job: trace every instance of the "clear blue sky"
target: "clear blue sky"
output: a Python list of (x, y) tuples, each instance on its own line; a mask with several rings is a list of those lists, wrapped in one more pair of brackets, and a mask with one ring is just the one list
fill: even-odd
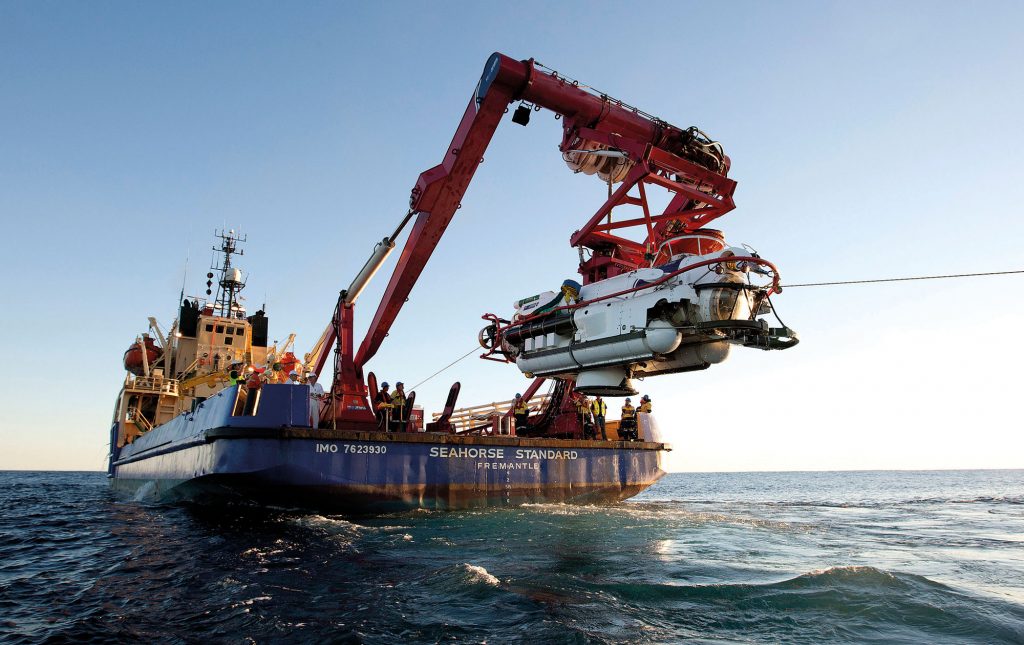
[[(198, 293), (211, 256), (212, 232), (226, 225), (245, 231), (249, 305), (268, 304), (273, 338), (296, 332), (304, 352), (326, 323), (337, 295), (404, 212), (417, 174), (439, 162), (490, 52), (529, 57), (681, 126), (697, 125), (724, 143), (738, 184), (737, 209), (716, 223), (734, 245), (746, 241), (776, 263), (789, 283), (1023, 268), (1024, 84), (1024, 6), (1019, 3), (752, 2), (748, 3), (250, 3), (0, 2), (0, 207), (7, 253), (1, 268), (7, 303), (0, 310), (0, 341), (8, 372), (0, 393), (0, 469), (101, 469), (124, 349), (153, 314), (169, 326), (188, 257), (188, 291)], [(783, 354), (737, 350), (730, 361), (705, 372), (648, 379), (642, 384), (676, 447), (671, 467), (684, 470), (1024, 467), (1019, 377), (1022, 276), (791, 290), (775, 299), (785, 322), (801, 333), (803, 344)], [(390, 336), (369, 367), (386, 379), (416, 383), (472, 348), (484, 311), (508, 315), (512, 302), (575, 277), (576, 257), (567, 239), (604, 199), (600, 182), (568, 172), (556, 150), (561, 127), (545, 112), (525, 128), (502, 124), (463, 205)], [(515, 368), (469, 358), (418, 390), (429, 411), (438, 409), (452, 380), (463, 381), (463, 404), (505, 399), (527, 383)], [(360, 302), (358, 329), (365, 328), (385, 282), (383, 274)]]

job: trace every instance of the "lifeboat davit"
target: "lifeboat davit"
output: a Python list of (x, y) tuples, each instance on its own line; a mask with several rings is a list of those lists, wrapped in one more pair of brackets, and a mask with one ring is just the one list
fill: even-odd
[[(135, 342), (125, 351), (123, 359), (125, 369), (133, 374), (137, 376), (141, 376), (145, 373), (143, 365), (142, 354), (142, 349), (139, 342)], [(146, 350), (146, 358), (149, 365), (153, 365), (162, 355), (163, 351), (155, 342), (153, 338), (146, 336), (143, 340)]]

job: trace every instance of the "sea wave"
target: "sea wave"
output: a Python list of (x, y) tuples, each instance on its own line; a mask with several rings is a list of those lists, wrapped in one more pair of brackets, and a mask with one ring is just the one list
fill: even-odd
[(298, 515), (289, 519), (299, 526), (328, 533), (343, 534), (357, 533), (363, 531), (372, 530), (372, 528), (351, 521), (338, 516), (315, 515)]
[[(748, 636), (763, 632), (779, 636), (786, 633), (795, 642), (814, 642), (851, 639), (856, 642), (960, 642), (1024, 643), (1024, 608), (1015, 604), (976, 596), (915, 574), (887, 571), (868, 566), (849, 566), (813, 571), (777, 582), (761, 584), (716, 584), (698, 585), (615, 582), (600, 587), (625, 603), (657, 609), (664, 618), (675, 608), (685, 608), (695, 626), (701, 624), (704, 614), (713, 612), (718, 628)], [(812, 628), (804, 622), (810, 617), (833, 626), (827, 629)]]
[[(1001, 505), (1014, 506), (1024, 505), (1024, 496), (980, 496), (978, 497), (929, 497), (871, 500), (794, 500), (772, 501), (730, 500), (732, 504), (770, 507), (791, 508), (857, 509), (879, 509), (921, 506), (925, 507), (955, 504), (962, 505), (976, 504), (997, 506)], [(675, 502), (697, 505), (706, 504), (722, 504), (723, 500), (703, 499), (680, 499)]]
[[(1024, 566), (1017, 537), (1024, 534), (1020, 472), (909, 476), (857, 474), (668, 476), (648, 493), (621, 505), (582, 507), (550, 504), (458, 512), (422, 511), (358, 518), (281, 509), (155, 505), (115, 501), (102, 474), (0, 474), (0, 642), (157, 641), (371, 642), (706, 643), (1024, 643)], [(815, 498), (848, 504), (844, 509), (799, 501)]]
[(460, 565), (466, 574), (466, 580), (471, 583), (482, 583), (493, 586), (500, 586), (500, 580), (491, 574), (483, 567), (466, 563)]
[(673, 500), (646, 502), (632, 502), (612, 507), (604, 506), (560, 504), (530, 504), (523, 507), (537, 512), (555, 516), (596, 516), (602, 518), (616, 517), (641, 521), (669, 522), (673, 521), (695, 524), (729, 524), (774, 529), (784, 531), (807, 531), (819, 529), (819, 525), (723, 512), (702, 510), (696, 511), (689, 508), (686, 503)]

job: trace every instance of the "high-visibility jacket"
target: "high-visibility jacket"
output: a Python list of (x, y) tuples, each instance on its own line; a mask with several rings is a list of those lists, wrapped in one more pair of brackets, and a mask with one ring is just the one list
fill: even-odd
[(377, 396), (375, 400), (376, 405), (376, 409), (381, 410), (391, 408), (391, 398), (389, 394), (383, 391), (379, 391)]
[(641, 404), (637, 412), (649, 413), (653, 412), (652, 411), (652, 404), (650, 401), (646, 401)]
[(594, 400), (591, 404), (591, 409), (592, 413), (596, 416), (605, 416), (607, 411), (607, 406), (605, 400)]
[(404, 395), (396, 391), (391, 398), (391, 405), (394, 410), (392, 413), (392, 421), (400, 421), (404, 420), (404, 410), (406, 403), (406, 399)]
[(635, 418), (636, 410), (631, 404), (627, 403), (622, 407), (621, 418), (624, 419), (631, 419)]
[(529, 409), (525, 401), (523, 399), (518, 403), (514, 404), (513, 409), (513, 414), (517, 416), (528, 414)]

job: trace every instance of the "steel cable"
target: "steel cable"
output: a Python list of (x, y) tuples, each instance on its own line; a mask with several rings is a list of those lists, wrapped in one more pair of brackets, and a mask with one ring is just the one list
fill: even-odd
[(441, 373), (463, 360), (471, 354), (479, 350), (480, 346), (475, 346), (462, 356), (418, 383), (410, 388), (411, 391), (430, 380)]
[(784, 289), (799, 287), (845, 285), (907, 281), (941, 279), (972, 277), (1017, 274), (1024, 274), (1024, 270), (1012, 270), (1007, 271), (975, 273), (923, 276), (895, 278), (861, 280), (792, 284), (784, 284), (780, 286)]
[[(876, 279), (811, 283), (787, 284), (782, 285), (783, 289), (802, 287), (829, 286), (878, 283), (925, 280), (991, 276), (1001, 275), (1024, 274), (1024, 269), (1007, 271), (955, 274)], [(429, 376), (410, 388), (410, 391), (422, 385), (463, 360), (480, 349), (475, 346), (454, 361)], [(779, 319), (774, 307), (769, 301), (771, 307), (777, 319)], [(785, 326), (780, 318), (779, 322)]]

